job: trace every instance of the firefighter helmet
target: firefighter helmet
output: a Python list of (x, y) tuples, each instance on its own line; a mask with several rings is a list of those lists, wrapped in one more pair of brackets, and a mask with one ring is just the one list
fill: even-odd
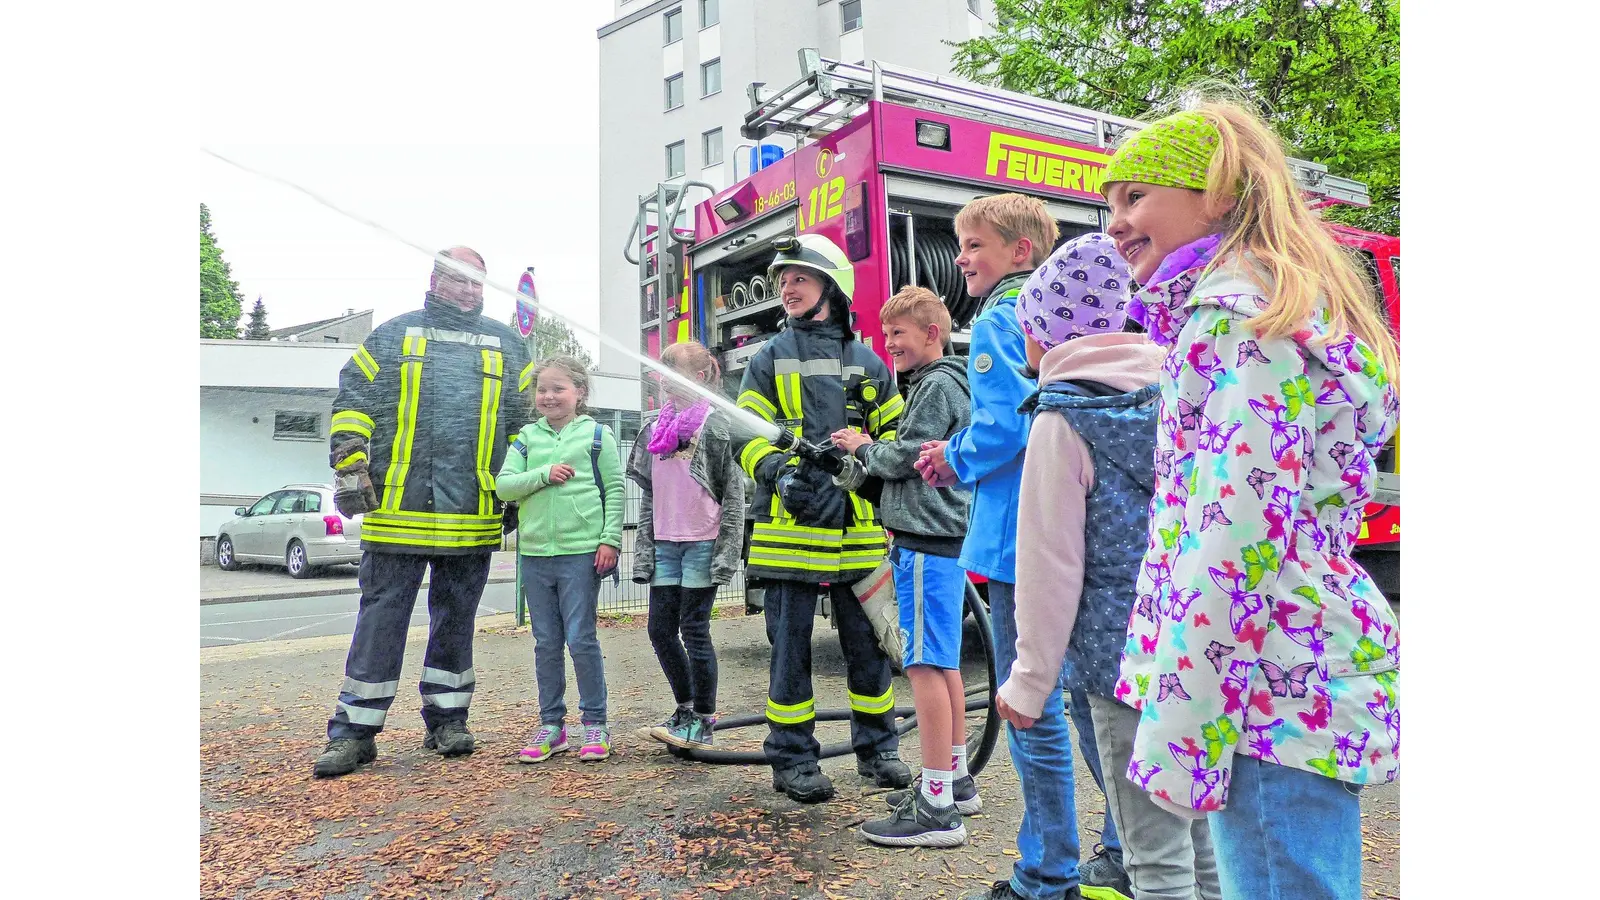
[[(853, 265), (842, 250), (828, 238), (815, 234), (804, 234), (794, 237), (782, 237), (773, 242), (778, 252), (768, 270), (767, 279), (770, 290), (778, 291), (780, 270), (792, 266), (802, 266), (820, 273), (835, 285), (848, 303), (853, 293), (854, 283)], [(820, 301), (807, 317), (814, 316), (824, 301)]]

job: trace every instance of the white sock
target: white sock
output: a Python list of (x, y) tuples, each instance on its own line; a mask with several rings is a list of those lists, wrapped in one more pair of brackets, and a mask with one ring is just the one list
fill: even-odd
[(924, 767), (922, 771), (921, 794), (924, 801), (935, 808), (949, 807), (954, 803), (951, 771), (929, 769)]
[(967, 749), (966, 744), (952, 746), (953, 760), (952, 765), (953, 771), (951, 780), (969, 776), (970, 774), (967, 767)]

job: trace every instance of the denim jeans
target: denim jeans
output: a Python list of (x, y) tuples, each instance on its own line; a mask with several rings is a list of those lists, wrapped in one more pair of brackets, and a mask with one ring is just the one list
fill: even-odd
[(1208, 816), (1223, 896), (1264, 900), (1356, 900), (1362, 896), (1362, 843), (1358, 794), (1361, 788), (1306, 771), (1236, 754), (1233, 759), (1231, 784), (1225, 809)]
[[(1071, 739), (1064, 708), (1060, 682), (1045, 700), (1040, 716), (1031, 728), (1019, 730), (1007, 722), (1006, 731), (1012, 763), (1018, 774), (1024, 808), (1017, 839), (1020, 859), (1015, 863), (1010, 881), (1012, 889), (1027, 900), (1057, 900), (1080, 882), (1077, 869), (1080, 856)], [(1003, 684), (1016, 658), (1015, 585), (991, 580), (987, 587), (995, 650), (996, 680)]]
[(649, 589), (648, 635), (678, 705), (693, 703), (694, 711), (706, 717), (715, 714), (718, 671), (716, 655), (710, 634), (711, 614), (717, 591), (715, 586), (695, 588), (656, 584)]
[(1067, 695), (1067, 706), (1072, 725), (1079, 737), (1079, 746), (1093, 778), (1106, 799), (1100, 842), (1114, 860), (1121, 864), (1122, 848), (1110, 807), (1110, 795), (1106, 791), (1101, 762), (1087, 692), (1080, 689), (1069, 691)]
[(565, 651), (571, 653), (578, 686), (582, 724), (607, 724), (607, 697), (602, 652), (597, 634), (597, 603), (601, 577), (596, 573), (594, 552), (550, 557), (521, 556), (520, 560), (525, 600), (535, 644), (535, 673), (539, 697), (541, 725), (563, 725), (567, 714), (565, 698)]

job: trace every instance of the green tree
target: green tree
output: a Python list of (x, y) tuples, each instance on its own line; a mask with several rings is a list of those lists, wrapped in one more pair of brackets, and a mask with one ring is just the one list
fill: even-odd
[(238, 339), (238, 323), (242, 313), (242, 299), (236, 282), (232, 280), (230, 267), (225, 260), (212, 232), (210, 214), (203, 202), (200, 206), (200, 338)]
[[(587, 350), (562, 320), (547, 313), (536, 317), (532, 332), (524, 341), (530, 360), (537, 361), (553, 356), (565, 355), (580, 360), (586, 369), (593, 370), (594, 364)], [(510, 324), (516, 329), (516, 318), (514, 313)]]
[(256, 340), (265, 341), (270, 339), (270, 329), (267, 323), (267, 312), (262, 300), (259, 296), (249, 316), (249, 322), (245, 330), (244, 338), (248, 340)]
[(1367, 183), (1372, 201), (1371, 208), (1331, 207), (1326, 217), (1367, 229), (1399, 235), (1399, 0), (994, 0), (998, 23), (995, 33), (955, 44), (953, 67), (958, 74), (980, 82), (1129, 117), (1144, 118), (1168, 106), (1198, 80), (1220, 80), (1242, 88), (1296, 156), (1326, 165), (1331, 173)]

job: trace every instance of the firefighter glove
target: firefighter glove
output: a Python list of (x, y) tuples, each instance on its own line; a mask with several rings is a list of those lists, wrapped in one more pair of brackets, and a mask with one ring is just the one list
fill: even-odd
[(808, 461), (803, 461), (785, 473), (778, 479), (777, 489), (784, 506), (799, 524), (809, 527), (843, 529), (846, 524), (847, 505), (845, 492), (833, 484), (829, 474)]
[(369, 512), (377, 508), (378, 500), (369, 475), (365, 442), (358, 440), (343, 441), (330, 451), (330, 463), (335, 470), (334, 503), (340, 514), (348, 518)]
[(768, 487), (773, 487), (778, 479), (779, 473), (784, 463), (784, 456), (780, 453), (771, 453), (756, 464), (754, 475), (757, 482)]

